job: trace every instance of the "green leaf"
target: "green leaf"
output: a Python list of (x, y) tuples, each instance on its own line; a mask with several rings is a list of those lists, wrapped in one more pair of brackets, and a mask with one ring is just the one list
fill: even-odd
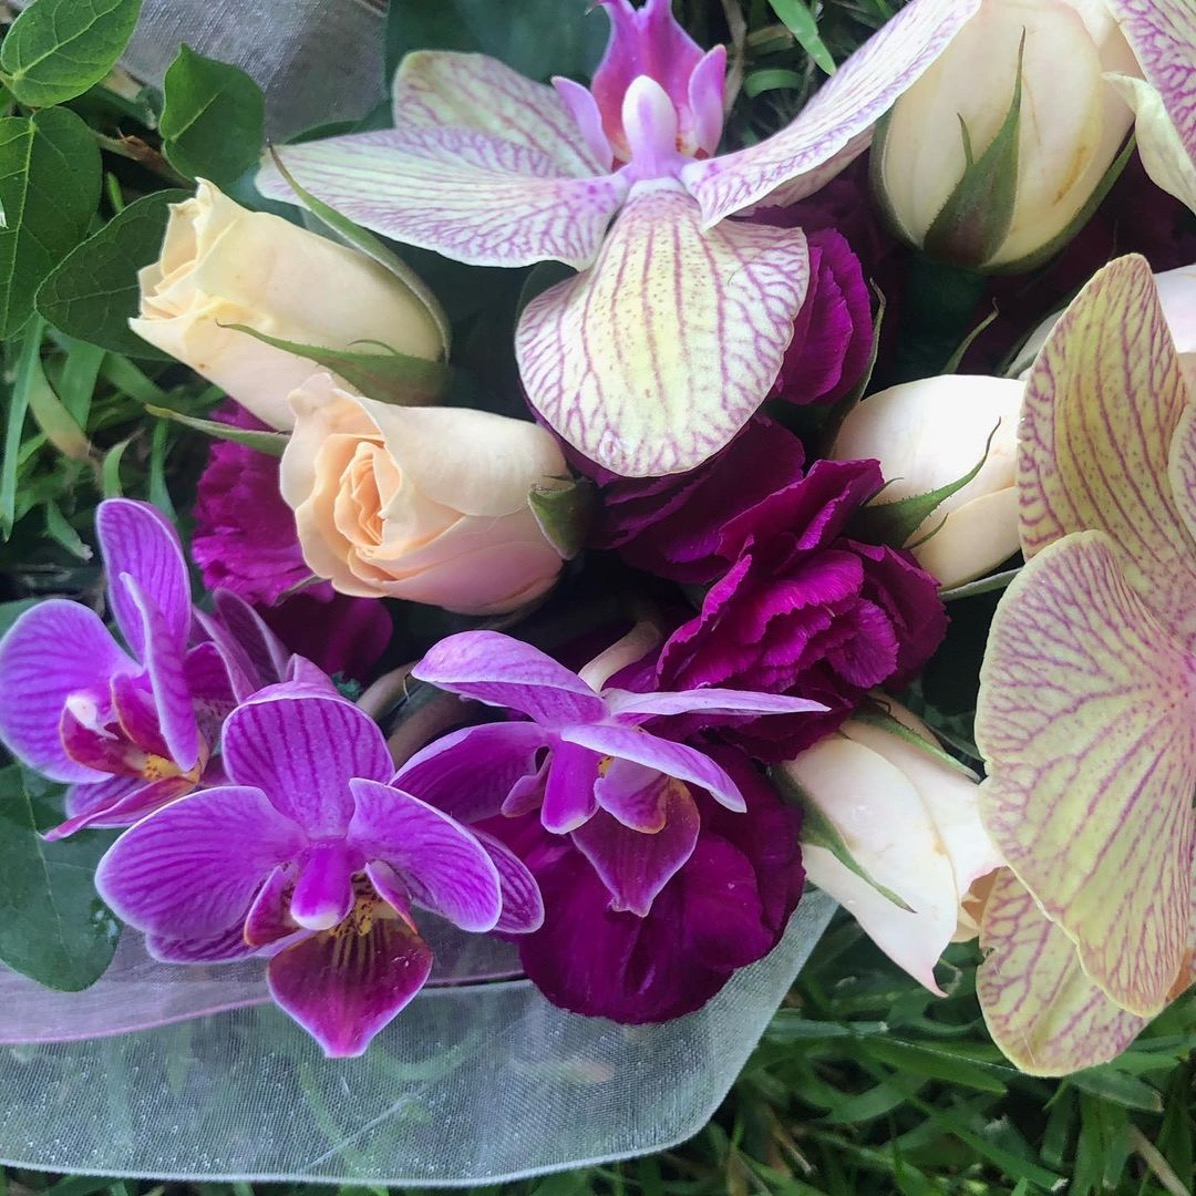
[(836, 67), (833, 57), (820, 36), (817, 22), (809, 7), (801, 0), (769, 0), (769, 5), (814, 62), (828, 75), (834, 74)]
[(448, 319), (437, 297), (420, 276), (379, 239), (301, 187), (286, 168), (278, 154), (271, 148), (270, 152), (275, 166), (307, 210), (321, 223), (345, 242), (362, 252), (387, 270), (406, 287), (423, 306), (435, 324), (447, 354), (452, 341), (452, 330)]
[(317, 363), (332, 371), (369, 398), (399, 405), (417, 405), (435, 403), (449, 386), (450, 372), (444, 364), (399, 353), (384, 346), (385, 352), (372, 353), (350, 350), (338, 350), (304, 344), (270, 336), (243, 323), (225, 326), (271, 346)]
[(15, 19), (0, 49), (0, 67), (7, 77), (5, 82), (18, 103), (41, 108), (64, 103), (80, 95), (106, 76), (123, 53), (136, 25), (142, 0), (35, 0)]
[(168, 206), (189, 197), (183, 190), (165, 190), (148, 195), (129, 205), (91, 237), (73, 249), (43, 282), (36, 296), (37, 309), (45, 319), (66, 334), (108, 350), (140, 358), (171, 360), (169, 356), (142, 340), (128, 328), (128, 320), (137, 314), (139, 303), (138, 270), (158, 259), (169, 215)]
[(610, 23), (583, 0), (390, 0), (387, 21), (385, 63), (387, 87), (403, 55), (418, 48), (486, 53), (532, 79), (545, 80), (555, 74), (588, 79), (601, 57), (609, 36)]
[(176, 170), (191, 178), (204, 177), (227, 187), (258, 160), (264, 141), (265, 104), (261, 90), (249, 75), (233, 66), (204, 57), (183, 45), (166, 73), (163, 86), (164, 105), (159, 124), (165, 157)]
[(96, 894), (93, 881), (95, 866), (114, 836), (110, 834), (85, 831), (64, 840), (47, 844), (38, 832), (62, 817), (54, 800), (60, 789), (42, 781), (14, 764), (0, 771), (0, 877), (0, 960), (18, 972), (52, 989), (78, 992), (98, 980), (111, 960), (119, 934), (119, 924)]
[(173, 421), (216, 438), (243, 445), (276, 457), (280, 458), (290, 437), (285, 433), (249, 430), (222, 423), (188, 415), (172, 409), (147, 404), (145, 409), (150, 414), (163, 420)]
[(1161, 1113), (1164, 1107), (1162, 1097), (1158, 1090), (1149, 1083), (1120, 1071), (1114, 1063), (1078, 1072), (1068, 1077), (1068, 1082), (1081, 1091), (1126, 1108), (1152, 1113)]
[(568, 480), (564, 479), (553, 485), (538, 483), (531, 488), (528, 498), (532, 512), (546, 539), (566, 560), (571, 560), (583, 550), (598, 506), (596, 486), (586, 478)]
[(0, 203), (8, 221), (0, 231), (0, 338), (8, 338), (26, 322), (33, 310), (34, 295), (44, 279), (86, 234), (97, 207), (101, 188), (101, 163), (99, 150), (88, 126), (68, 109), (50, 108), (29, 118), (9, 117), (0, 119)]
[(14, 387), (14, 403), (24, 403), (49, 441), (66, 457), (85, 462), (91, 459), (91, 446), (84, 431), (66, 409), (49, 384), (42, 365), (41, 356), (44, 325), (37, 318), (25, 331)]
[(1007, 235), (1013, 220), (1017, 191), (1022, 90), (1022, 67), (1026, 34), (1023, 30), (1013, 94), (1007, 114), (996, 135), (979, 159), (974, 159), (968, 130), (961, 115), (960, 124), (967, 165), (960, 181), (927, 231), (923, 243), (924, 250), (933, 256), (965, 266), (981, 266), (997, 252)]

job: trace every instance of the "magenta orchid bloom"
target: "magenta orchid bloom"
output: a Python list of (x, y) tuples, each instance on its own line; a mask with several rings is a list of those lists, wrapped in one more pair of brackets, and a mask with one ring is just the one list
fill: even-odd
[(127, 825), (148, 810), (194, 788), (208, 763), (214, 727), (234, 703), (220, 651), (210, 642), (188, 650), (192, 626), (192, 608), (186, 563), (175, 530), (153, 506), (131, 500), (115, 499), (100, 503), (96, 518), (97, 535), (107, 571), (109, 607), (128, 651), (120, 645), (94, 611), (73, 601), (47, 600), (21, 615), (0, 644), (0, 740), (22, 762), (51, 779), (72, 785), (67, 796), (68, 821), (50, 833), (56, 838), (87, 825)]
[[(926, 70), (978, 6), (979, 0), (914, 0), (843, 65), (793, 123), (763, 143), (712, 158), (722, 133), (725, 55), (721, 47), (704, 54), (671, 16), (669, 0), (651, 0), (637, 12), (626, 0), (601, 0), (612, 21), (612, 37), (589, 91), (566, 78), (542, 86), (483, 55), (413, 52), (401, 64), (394, 85), (395, 128), (285, 147), (278, 153), (298, 185), (367, 228), (471, 264), (515, 267), (555, 259), (581, 271), (535, 298), (522, 313), (516, 340), (519, 367), (530, 403), (548, 424), (584, 455), (621, 476), (651, 476), (690, 470), (728, 443), (768, 395), (779, 373), (809, 286), (809, 259), (802, 231), (728, 219), (756, 206), (787, 204), (813, 192), (866, 148), (876, 119)], [(294, 200), (288, 181), (269, 163), (258, 180), (266, 196)]]
[(125, 923), (146, 932), (149, 953), (167, 962), (212, 962), (268, 953), (267, 981), (277, 1003), (315, 1037), (330, 1057), (355, 1056), (415, 996), (431, 972), (432, 954), (412, 920), (412, 907), (430, 910), (467, 932), (528, 932), (540, 926), (544, 912), (536, 883), (514, 854), (491, 839), (484, 843), (444, 813), (390, 784), (394, 769), (381, 730), (361, 710), (336, 697), (287, 693), (256, 698), (238, 708), (225, 723), (222, 751), (228, 784), (193, 793), (147, 816), (123, 835), (101, 860), (95, 879), (99, 893)]
[(468, 824), (502, 813), (514, 816), (540, 808), (541, 825), (552, 834), (569, 835), (605, 883), (611, 895), (611, 908), (646, 915), (656, 895), (690, 857), (698, 840), (701, 818), (690, 787), (703, 790), (724, 807), (741, 813), (747, 806), (739, 785), (724, 768), (704, 752), (645, 731), (642, 724), (654, 717), (694, 712), (757, 716), (826, 710), (819, 702), (776, 695), (715, 688), (679, 692), (635, 693), (614, 689), (596, 690), (581, 677), (532, 646), (499, 633), (479, 631), (454, 635), (435, 645), (413, 671), (415, 677), (452, 692), (525, 715), (532, 721), (508, 721), (465, 728), (430, 745), (407, 762), (396, 779)]

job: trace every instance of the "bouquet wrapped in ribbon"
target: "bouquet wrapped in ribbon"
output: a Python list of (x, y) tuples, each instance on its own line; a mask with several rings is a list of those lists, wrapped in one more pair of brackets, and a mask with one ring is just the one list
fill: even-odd
[[(911, 0), (838, 64), (811, 22), (790, 32), (830, 77), (782, 80), (734, 4), (679, 20), (666, 0), (554, 11), (552, 35), (472, 34), (395, 0), (386, 23), (392, 98), (369, 116), (266, 142), (262, 92), (239, 68), (183, 44), (155, 89), (116, 72), (141, 6), (121, 0), (86, 22), (68, 0), (33, 0), (5, 35), (0, 320), (11, 370), (0, 518), (8, 538), (0, 661), (6, 928), (0, 929), (1, 1155), (55, 1169), (436, 1183), (500, 1178), (659, 1147), (689, 1135), (711, 1114), (839, 900), (893, 961), (933, 992), (948, 943), (980, 937), (977, 989), (992, 1039), (1020, 1070), (1057, 1076), (1112, 1059), (1191, 982), (1196, 715), (1191, 595), (1196, 579), (1196, 19), (1185, 0)], [(805, 92), (795, 113), (755, 101), (787, 87)], [(261, 1114), (281, 1099), (299, 1110), (285, 1129)]]

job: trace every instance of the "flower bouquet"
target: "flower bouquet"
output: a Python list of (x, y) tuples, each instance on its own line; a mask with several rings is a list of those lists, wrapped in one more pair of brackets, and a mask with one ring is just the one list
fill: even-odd
[(155, 87), (118, 67), (141, 14), (140, 0), (31, 0), (0, 44), (7, 116), (0, 120), (0, 328), (8, 366), (0, 525), (7, 537), (0, 670), (5, 928), (0, 928), (0, 1156), (29, 1166), (126, 1174), (447, 1184), (499, 1179), (660, 1148), (692, 1134), (713, 1112), (839, 901), (890, 958), (933, 992), (946, 945), (979, 936), (978, 994), (994, 1042), (1024, 1072), (1058, 1076), (1114, 1058), (1192, 979), (1196, 521), (1196, 17), (1187, 0), (943, 0), (810, 9), (606, 0), (593, 11), (528, 2), (509, 27), (398, 0), (385, 17), (392, 98), (369, 116), (266, 140), (266, 100), (249, 74), (184, 43)]

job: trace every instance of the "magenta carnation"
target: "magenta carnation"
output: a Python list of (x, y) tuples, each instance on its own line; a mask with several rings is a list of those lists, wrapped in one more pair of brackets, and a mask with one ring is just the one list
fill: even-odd
[[(904, 684), (919, 670), (941, 641), (948, 621), (935, 582), (905, 551), (856, 541), (845, 534), (849, 518), (883, 483), (875, 461), (818, 461), (806, 475), (727, 523), (720, 548), (732, 567), (707, 593), (700, 613), (669, 636), (658, 656), (655, 683), (661, 688), (721, 687), (800, 695), (828, 705), (826, 713), (748, 721), (720, 733), (758, 757), (774, 761), (790, 758), (835, 728), (874, 686)], [(695, 729), (699, 720), (691, 715), (688, 726)]]
[(528, 976), (553, 1003), (575, 1012), (635, 1024), (664, 1021), (698, 1009), (723, 987), (734, 971), (763, 957), (777, 944), (802, 892), (804, 876), (800, 861), (797, 812), (784, 804), (743, 755), (724, 749), (717, 755), (746, 798), (746, 811), (734, 814), (697, 792), (702, 827), (692, 854), (656, 896), (647, 915), (612, 910), (611, 893), (593, 866), (569, 838), (548, 834), (533, 814), (516, 820), (494, 819), (482, 825), (518, 853), (535, 876), (545, 900), (544, 926), (519, 940), (521, 962)]

